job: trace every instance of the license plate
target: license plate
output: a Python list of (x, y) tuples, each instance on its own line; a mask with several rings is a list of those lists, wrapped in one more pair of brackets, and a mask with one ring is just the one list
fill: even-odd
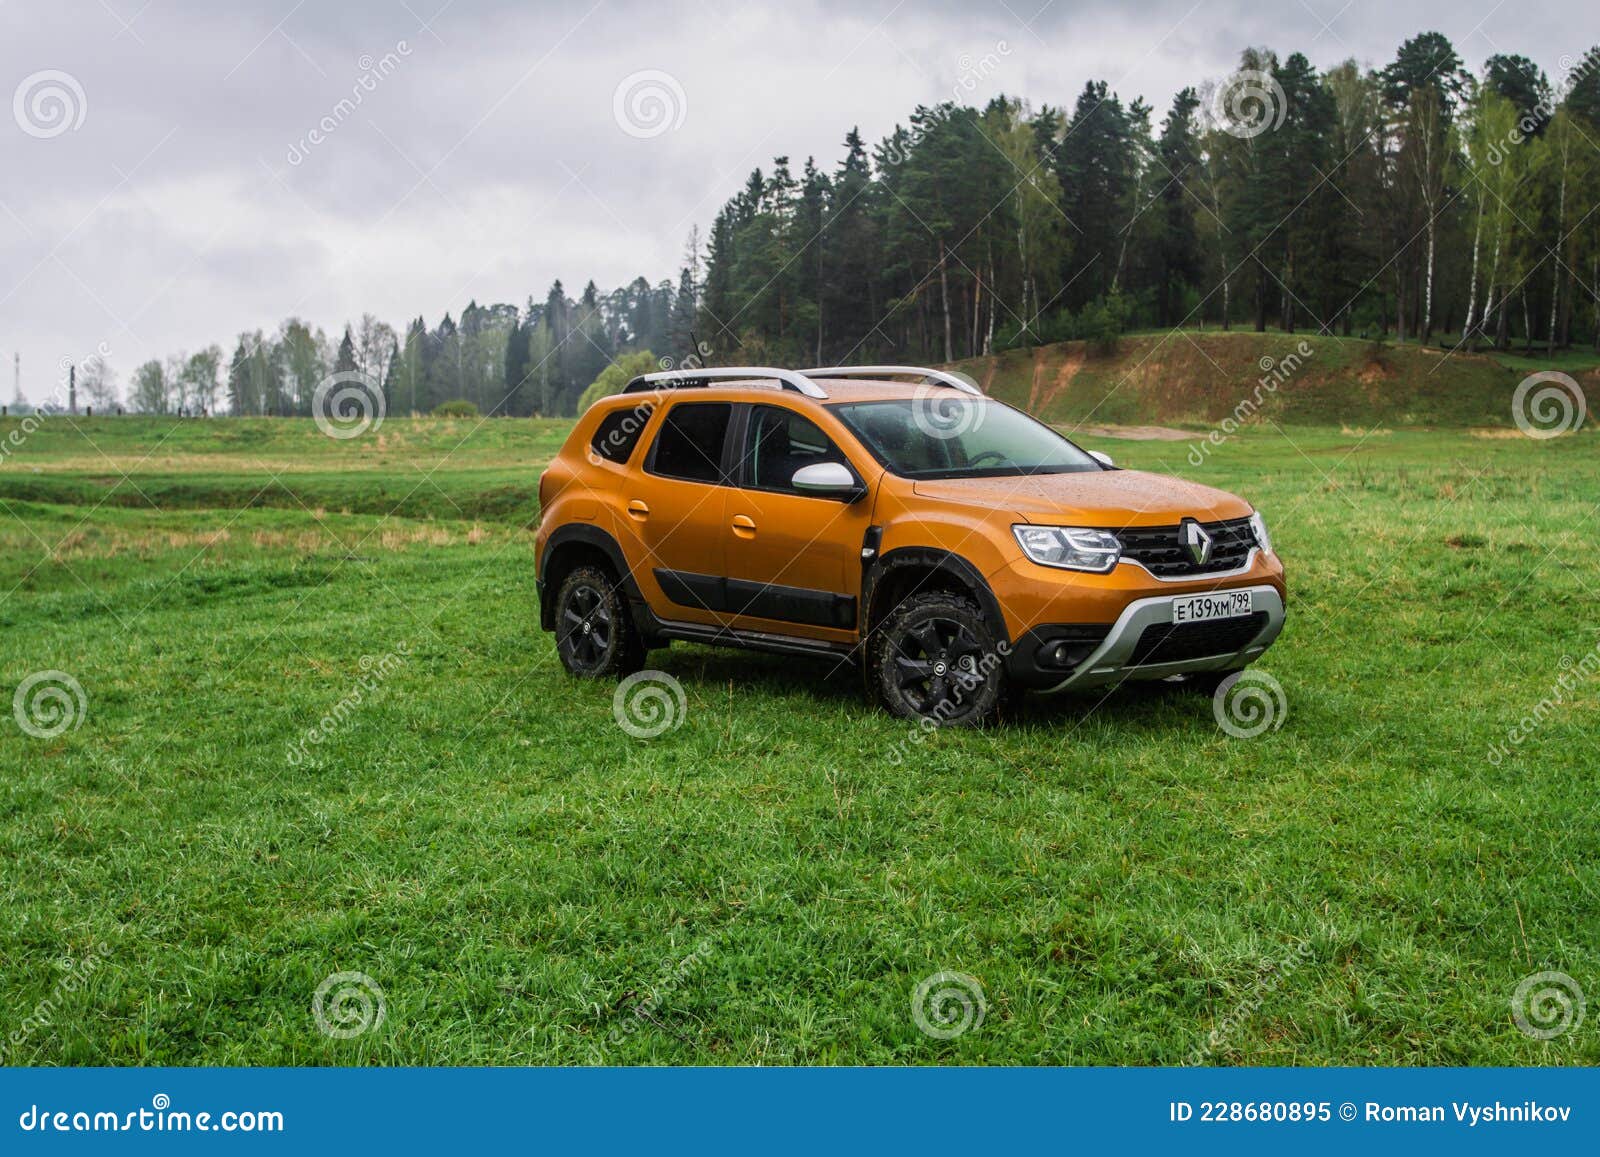
[(1246, 616), (1252, 613), (1252, 591), (1233, 591), (1213, 594), (1207, 594), (1175, 599), (1172, 605), (1172, 622), (1177, 624), (1215, 620)]

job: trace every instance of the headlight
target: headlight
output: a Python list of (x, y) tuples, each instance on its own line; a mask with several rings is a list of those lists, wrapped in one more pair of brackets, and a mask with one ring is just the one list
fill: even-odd
[(1109, 572), (1119, 561), (1121, 545), (1116, 535), (1102, 530), (1068, 527), (1056, 527), (1019, 524), (1013, 526), (1014, 535), (1025, 553), (1034, 562), (1049, 566), (1099, 573)]
[(1272, 553), (1272, 544), (1263, 517), (1258, 511), (1250, 515), (1249, 524), (1258, 545), (1266, 553)]

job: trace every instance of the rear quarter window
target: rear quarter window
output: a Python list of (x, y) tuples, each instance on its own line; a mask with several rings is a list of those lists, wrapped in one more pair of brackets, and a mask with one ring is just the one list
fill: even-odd
[(638, 407), (617, 410), (605, 416), (601, 421), (590, 440), (590, 449), (598, 457), (615, 463), (624, 464), (629, 460), (653, 412), (653, 406), (646, 405)]

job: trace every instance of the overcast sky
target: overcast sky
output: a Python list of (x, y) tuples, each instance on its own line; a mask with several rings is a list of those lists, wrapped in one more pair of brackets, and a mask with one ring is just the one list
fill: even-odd
[(591, 276), (604, 290), (642, 274), (654, 281), (675, 275), (691, 225), (705, 226), (751, 168), (779, 153), (832, 168), (851, 124), (874, 143), (918, 105), (956, 96), (975, 104), (1000, 91), (1068, 107), (1087, 78), (1106, 78), (1126, 101), (1141, 94), (1161, 112), (1177, 88), (1224, 75), (1247, 44), (1305, 53), (1321, 68), (1349, 57), (1382, 65), (1405, 37), (1430, 28), (1446, 33), (1475, 72), (1494, 51), (1525, 53), (1552, 74), (1600, 38), (1592, 4), (1569, 0), (1272, 0), (1162, 0), (1129, 4), (1031, 0), (837, 0), (509, 3), (486, 0), (249, 0), (0, 0), (0, 94), (13, 98), (0, 127), (0, 400), (11, 401), (11, 355), (20, 351), (24, 395), (38, 403), (55, 389), (61, 363), (106, 351), (124, 389), (137, 363), (217, 342), (230, 354), (237, 334), (299, 314), (336, 337), (344, 322), (368, 310), (399, 327), (413, 315), (458, 314), (468, 300), (522, 302), (560, 276), (574, 295)]

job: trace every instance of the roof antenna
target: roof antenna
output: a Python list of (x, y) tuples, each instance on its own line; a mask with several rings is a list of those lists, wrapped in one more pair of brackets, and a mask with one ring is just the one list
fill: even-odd
[(702, 354), (702, 347), (692, 327), (689, 332), (693, 348), (691, 356), (694, 360), (696, 368), (706, 368)]

